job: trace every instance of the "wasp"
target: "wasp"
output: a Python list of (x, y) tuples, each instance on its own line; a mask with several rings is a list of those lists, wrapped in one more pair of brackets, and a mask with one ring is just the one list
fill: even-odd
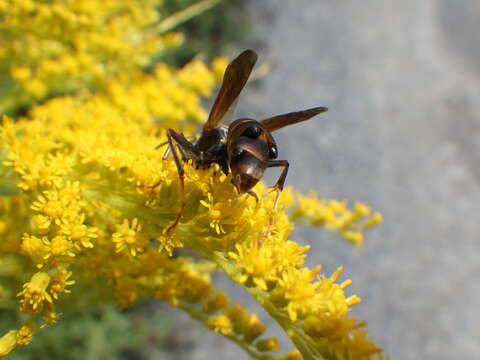
[[(218, 164), (224, 173), (232, 175), (232, 182), (240, 195), (247, 194), (259, 199), (252, 189), (263, 176), (266, 168), (283, 167), (282, 171), (273, 188), (277, 193), (273, 207), (275, 209), (289, 169), (289, 162), (285, 160), (277, 160), (278, 154), (277, 144), (270, 133), (286, 126), (310, 119), (320, 113), (327, 111), (327, 107), (317, 107), (296, 112), (292, 112), (267, 118), (259, 121), (248, 118), (241, 118), (231, 122), (235, 105), (242, 90), (246, 84), (258, 57), (254, 50), (245, 50), (228, 65), (225, 71), (221, 87), (198, 139), (191, 141), (181, 133), (171, 129), (166, 131), (167, 142), (160, 144), (157, 148), (164, 145), (169, 144), (162, 158), (166, 159), (171, 151), (178, 172), (179, 178), (181, 202), (180, 209), (175, 220), (166, 230), (167, 235), (177, 226), (182, 217), (186, 204), (184, 179), (185, 173), (181, 160), (185, 161), (191, 160), (197, 168), (205, 169), (214, 164)], [(147, 187), (153, 188), (159, 185), (158, 183)], [(177, 149), (182, 154), (180, 159)]]

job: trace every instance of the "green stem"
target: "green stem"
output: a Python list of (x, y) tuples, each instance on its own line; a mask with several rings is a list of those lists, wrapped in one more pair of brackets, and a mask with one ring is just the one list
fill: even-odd
[(189, 20), (194, 17), (208, 10), (219, 3), (222, 0), (202, 0), (190, 6), (167, 17), (155, 26), (154, 32), (162, 34)]
[[(261, 360), (266, 356), (260, 352), (252, 345), (248, 344), (241, 340), (238, 336), (232, 335), (222, 335), (239, 346), (253, 358)], [(191, 317), (195, 319), (211, 330), (207, 323), (208, 317), (200, 311), (199, 311), (194, 308), (189, 306), (185, 303), (179, 301), (178, 307), (188, 313)]]

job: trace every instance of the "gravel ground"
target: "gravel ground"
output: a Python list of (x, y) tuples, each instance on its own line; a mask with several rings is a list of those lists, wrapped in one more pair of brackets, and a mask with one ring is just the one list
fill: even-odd
[[(287, 182), (304, 191), (315, 191), (323, 197), (363, 201), (384, 214), (385, 224), (368, 234), (365, 246), (358, 251), (327, 233), (305, 228), (296, 230), (295, 239), (313, 245), (309, 258), (310, 264), (323, 263), (327, 272), (334, 271), (338, 265), (345, 265), (344, 277), (354, 280), (349, 292), (362, 296), (364, 303), (356, 307), (354, 314), (368, 321), (370, 333), (393, 359), (430, 359), (475, 358), (480, 352), (480, 310), (480, 287), (474, 276), (479, 273), (480, 155), (480, 122), (475, 108), (480, 102), (480, 42), (478, 36), (480, 2), (472, 0), (455, 1), (443, 0), (371, 0), (355, 1), (263, 0), (250, 3), (258, 41), (249, 45), (259, 50), (260, 60), (272, 61), (273, 68), (260, 85), (248, 87), (239, 103), (238, 114), (260, 118), (279, 113), (325, 104), (331, 111), (312, 121), (279, 131), (276, 135), (281, 159), (289, 159), (291, 166)], [(199, 344), (186, 353), (184, 359), (247, 359), (235, 346), (198, 328), (191, 327)], [(231, 288), (240, 298), (244, 297), (241, 289)]]

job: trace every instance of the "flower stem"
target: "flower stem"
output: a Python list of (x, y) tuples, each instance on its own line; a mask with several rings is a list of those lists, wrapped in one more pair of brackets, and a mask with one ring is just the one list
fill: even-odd
[[(265, 358), (265, 354), (263, 354), (256, 349), (252, 344), (248, 344), (241, 340), (238, 336), (232, 335), (222, 335), (231, 341), (235, 343), (239, 346), (253, 358), (261, 360)], [(180, 301), (178, 307), (188, 313), (190, 316), (198, 321), (211, 330), (207, 323), (208, 317), (200, 311), (188, 305), (184, 302)]]
[(162, 34), (189, 20), (194, 17), (208, 10), (219, 3), (222, 0), (202, 0), (190, 6), (167, 17), (157, 24), (155, 28), (155, 32)]

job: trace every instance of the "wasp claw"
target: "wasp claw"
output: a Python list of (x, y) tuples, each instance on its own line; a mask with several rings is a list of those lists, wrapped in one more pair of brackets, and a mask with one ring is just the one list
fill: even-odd
[(259, 199), (257, 195), (254, 191), (250, 190), (251, 191), (248, 191), (245, 193), (255, 198), (257, 204), (259, 201)]
[(162, 182), (160, 179), (159, 181), (152, 185), (142, 184), (139, 186), (144, 189), (153, 190), (158, 187), (161, 183)]
[(165, 228), (162, 232), (163, 235), (168, 236), (170, 235), (174, 227), (175, 226), (170, 225), (169, 227)]

